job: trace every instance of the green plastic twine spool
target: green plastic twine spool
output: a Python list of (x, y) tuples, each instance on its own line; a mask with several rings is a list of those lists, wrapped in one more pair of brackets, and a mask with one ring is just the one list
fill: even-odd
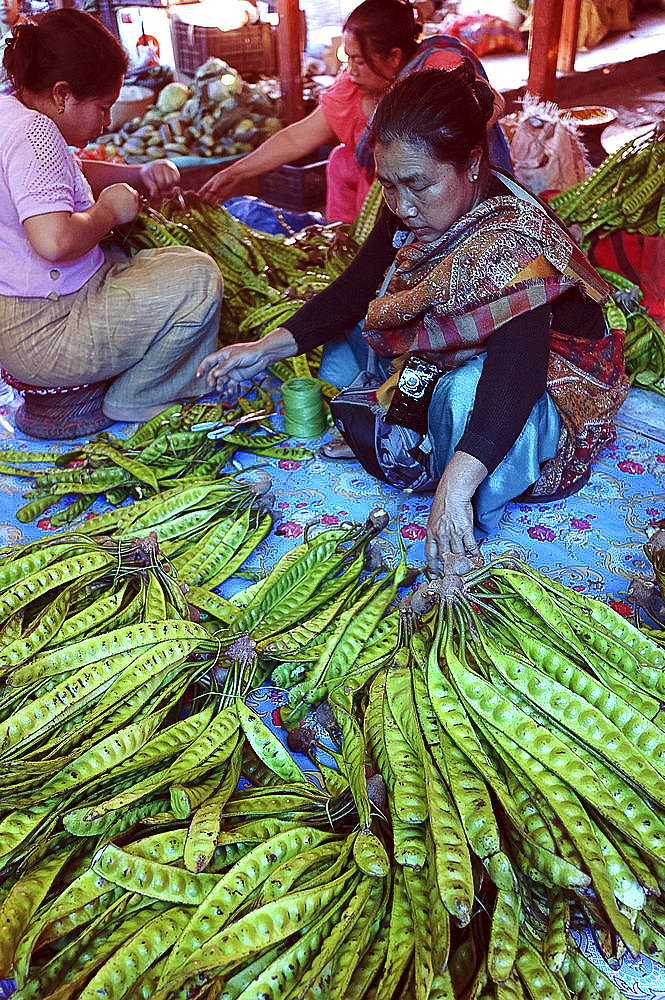
[(284, 430), (292, 437), (308, 440), (314, 438), (320, 437), (326, 428), (326, 420), (320, 381), (312, 377), (297, 377), (287, 380), (282, 387), (282, 391), (284, 414)]

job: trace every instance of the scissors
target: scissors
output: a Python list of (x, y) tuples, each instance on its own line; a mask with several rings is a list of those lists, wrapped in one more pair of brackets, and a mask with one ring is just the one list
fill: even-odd
[(191, 431), (208, 431), (207, 437), (210, 439), (220, 439), (225, 437), (235, 429), (242, 426), (259, 421), (268, 415), (267, 410), (262, 410), (247, 414), (231, 421), (207, 421), (191, 425)]

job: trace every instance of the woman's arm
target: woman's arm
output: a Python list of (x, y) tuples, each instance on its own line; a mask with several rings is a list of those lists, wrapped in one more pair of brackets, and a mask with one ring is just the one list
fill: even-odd
[(205, 357), (199, 365), (196, 374), (198, 378), (205, 378), (210, 388), (222, 392), (226, 390), (229, 382), (236, 384), (262, 373), (272, 364), (292, 356), (298, 353), (298, 346), (288, 330), (281, 328), (276, 328), (258, 341), (229, 345)]
[(336, 136), (329, 125), (321, 108), (317, 108), (304, 118), (278, 131), (250, 153), (230, 166), (218, 172), (200, 188), (200, 193), (206, 196), (214, 195), (220, 201), (225, 200), (242, 182), (310, 154), (320, 146), (336, 142)]
[(235, 383), (251, 378), (265, 370), (270, 364), (307, 351), (345, 333), (364, 315), (368, 301), (374, 296), (376, 288), (393, 256), (392, 240), (395, 218), (387, 209), (381, 212), (373, 229), (357, 255), (343, 274), (296, 312), (284, 325), (273, 330), (256, 342), (249, 342), (228, 346), (204, 358), (199, 365), (197, 376), (206, 379), (209, 386), (221, 392), (229, 382)]
[(39, 256), (55, 263), (73, 261), (91, 251), (114, 226), (131, 221), (138, 211), (138, 192), (127, 184), (114, 184), (104, 189), (96, 202), (86, 210), (74, 212), (57, 211), (32, 216), (25, 219), (23, 224), (29, 244)]
[(395, 253), (392, 242), (397, 223), (396, 217), (384, 205), (371, 232), (346, 270), (325, 289), (317, 294), (283, 324), (291, 332), (298, 346), (298, 353), (305, 353), (320, 345), (346, 333), (364, 317), (369, 303), (375, 296), (387, 269), (393, 261)]
[(167, 159), (159, 159), (149, 163), (133, 165), (91, 160), (81, 160), (80, 165), (96, 199), (106, 187), (118, 183), (124, 183), (140, 189), (146, 189), (150, 195), (167, 194), (180, 183), (180, 174), (176, 165)]
[(472, 501), (475, 492), (488, 474), (488, 468), (472, 455), (459, 450), (454, 453), (437, 486), (428, 518), (425, 551), (428, 568), (434, 573), (438, 572), (441, 560), (449, 552), (479, 557), (480, 551), (473, 529), (474, 515)]
[(139, 196), (133, 185), (145, 188), (151, 195), (166, 194), (178, 184), (180, 177), (177, 167), (168, 160), (153, 161), (147, 164), (129, 165), (83, 160), (81, 166), (96, 199), (95, 203), (85, 211), (44, 213), (27, 218), (24, 223), (27, 238), (33, 250), (46, 260), (56, 262), (67, 262), (83, 256), (91, 250), (117, 225), (132, 221), (138, 212)]
[(534, 405), (546, 390), (546, 384), (550, 345), (550, 325), (551, 305), (545, 304), (529, 312), (517, 317), (500, 327), (488, 338), (486, 358), (477, 388), (474, 405), (465, 432), (457, 446), (480, 459), (492, 473), (511, 448), (525, 424)]
[(443, 473), (435, 494), (427, 524), (426, 557), (430, 571), (437, 572), (440, 561), (447, 552), (481, 555), (473, 530), (473, 496), (480, 485), (502, 460), (515, 442), (535, 404), (545, 391), (550, 344), (550, 305), (546, 304), (506, 323), (493, 333), (487, 341), (487, 355), (476, 391), (474, 405), (465, 431), (452, 458)]

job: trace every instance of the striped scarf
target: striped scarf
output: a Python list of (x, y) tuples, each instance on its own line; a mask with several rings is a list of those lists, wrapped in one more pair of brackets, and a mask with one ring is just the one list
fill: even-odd
[(484, 351), (484, 343), (494, 330), (517, 316), (555, 299), (569, 288), (579, 284), (595, 301), (603, 301), (610, 291), (560, 224), (537, 204), (509, 194), (488, 198), (460, 219), (436, 244), (412, 243), (397, 251), (393, 274), (384, 293), (369, 304), (363, 330), (364, 337), (377, 354), (395, 358), (416, 350), (430, 352), (445, 369), (452, 369)]

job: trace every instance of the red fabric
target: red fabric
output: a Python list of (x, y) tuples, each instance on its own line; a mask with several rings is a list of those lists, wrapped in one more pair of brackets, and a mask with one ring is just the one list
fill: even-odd
[(643, 305), (647, 308), (651, 316), (658, 319), (665, 317), (665, 238), (645, 236), (641, 234), (618, 231), (606, 236), (594, 238), (588, 256), (593, 264), (621, 274), (638, 285), (644, 293)]
[(341, 72), (336, 78), (333, 83), (320, 94), (319, 103), (328, 124), (341, 143), (348, 145), (353, 151), (364, 131), (367, 121), (362, 109), (362, 97), (358, 88), (347, 72)]
[(358, 213), (371, 182), (369, 174), (358, 165), (354, 158), (354, 150), (367, 125), (367, 119), (362, 110), (362, 98), (360, 92), (347, 73), (343, 72), (338, 75), (333, 84), (320, 95), (319, 104), (331, 129), (340, 140), (340, 145), (334, 148), (329, 157), (326, 169), (326, 218), (330, 221), (352, 222)]
[(361, 208), (373, 180), (356, 164), (352, 145), (340, 144), (331, 151), (326, 166), (326, 202), (325, 215), (328, 220), (354, 221)]
[(529, 492), (530, 498), (547, 497), (551, 499), (567, 496), (576, 491), (587, 481), (592, 463), (603, 448), (616, 439), (614, 417), (627, 396), (629, 385), (623, 362), (624, 331), (614, 329), (600, 341), (586, 341), (552, 332), (547, 387), (561, 419), (562, 430), (556, 455), (542, 467), (540, 477)]
[(524, 52), (524, 46), (519, 32), (502, 18), (480, 13), (466, 15), (448, 14), (440, 26), (440, 31), (460, 39), (479, 57), (490, 52)]

